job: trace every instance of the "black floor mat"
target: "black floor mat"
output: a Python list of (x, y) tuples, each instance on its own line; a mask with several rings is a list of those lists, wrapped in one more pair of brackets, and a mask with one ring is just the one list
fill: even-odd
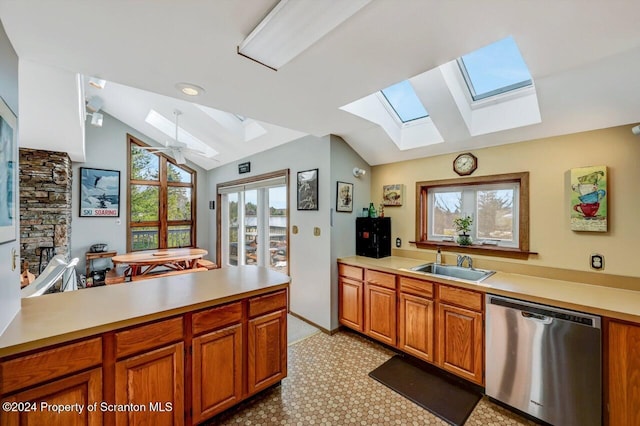
[(415, 360), (396, 355), (386, 362), (368, 374), (369, 376), (453, 425), (459, 426), (464, 424), (482, 395), (480, 391), (475, 389), (470, 385), (450, 379), (437, 368)]

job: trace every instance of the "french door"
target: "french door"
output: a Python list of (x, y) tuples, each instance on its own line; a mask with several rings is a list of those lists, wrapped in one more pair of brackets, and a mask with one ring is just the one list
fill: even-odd
[(225, 266), (250, 265), (264, 266), (288, 274), (288, 198), (287, 179), (286, 175), (271, 177), (238, 183), (234, 182), (218, 185), (220, 234), (218, 240), (219, 262)]

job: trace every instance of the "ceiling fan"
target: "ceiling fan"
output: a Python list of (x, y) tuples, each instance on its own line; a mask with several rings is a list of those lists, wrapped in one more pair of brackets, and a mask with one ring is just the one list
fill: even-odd
[(191, 148), (186, 143), (178, 141), (178, 133), (179, 127), (178, 123), (179, 117), (183, 113), (178, 110), (174, 110), (175, 120), (175, 137), (173, 141), (166, 141), (163, 147), (141, 146), (138, 148), (154, 152), (166, 152), (175, 159), (177, 164), (185, 164), (186, 162), (185, 154), (193, 154), (201, 156), (205, 158), (214, 160), (215, 161), (219, 161), (212, 158), (205, 152)]

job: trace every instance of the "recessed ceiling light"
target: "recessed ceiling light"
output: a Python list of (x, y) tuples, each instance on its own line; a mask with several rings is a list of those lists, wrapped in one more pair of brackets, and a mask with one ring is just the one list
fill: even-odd
[(187, 83), (178, 83), (177, 85), (176, 83), (176, 88), (182, 93), (188, 96), (197, 96), (205, 92), (205, 90), (201, 87), (193, 84)]

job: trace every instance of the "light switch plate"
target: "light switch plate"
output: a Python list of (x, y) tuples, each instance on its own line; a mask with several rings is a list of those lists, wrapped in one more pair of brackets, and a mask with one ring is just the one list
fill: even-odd
[(292, 227), (292, 233), (294, 234), (298, 234), (299, 230), (298, 231), (298, 226), (294, 225)]
[(603, 270), (604, 268), (604, 256), (600, 254), (594, 253), (590, 255), (590, 267), (595, 270)]
[(321, 232), (320, 228), (318, 227), (314, 227), (314, 228), (313, 232), (314, 236), (320, 236)]

